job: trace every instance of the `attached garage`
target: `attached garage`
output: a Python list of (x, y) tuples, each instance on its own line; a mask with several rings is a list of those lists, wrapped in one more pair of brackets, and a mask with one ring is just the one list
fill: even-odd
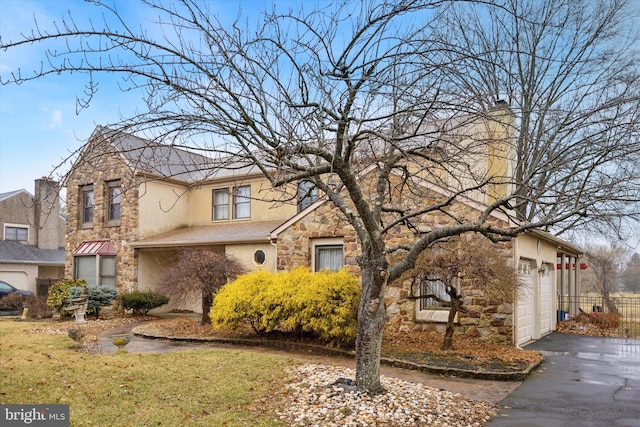
[(533, 339), (534, 314), (535, 298), (535, 282), (533, 273), (532, 262), (528, 260), (521, 259), (518, 264), (518, 273), (521, 280), (522, 284), (517, 293), (516, 310), (516, 344), (521, 345)]
[(539, 276), (539, 308), (538, 312), (539, 326), (538, 337), (542, 336), (552, 331), (553, 320), (555, 316), (555, 311), (553, 307), (553, 285), (552, 276), (553, 268), (547, 264), (544, 264)]
[(31, 290), (29, 284), (29, 275), (24, 271), (0, 271), (0, 280), (4, 281), (10, 284), (19, 289), (26, 290)]

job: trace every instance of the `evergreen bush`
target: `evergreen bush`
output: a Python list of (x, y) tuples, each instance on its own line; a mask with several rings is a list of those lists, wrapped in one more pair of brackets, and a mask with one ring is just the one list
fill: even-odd
[[(117, 297), (117, 292), (115, 289), (108, 286), (92, 285), (87, 285), (88, 299), (87, 313), (92, 313), (96, 315), (97, 320), (99, 317), (100, 308), (102, 307), (111, 305), (113, 300)], [(69, 289), (71, 298), (78, 298), (81, 294), (84, 287), (72, 287)]]
[(222, 287), (215, 297), (210, 316), (215, 327), (235, 329), (241, 322), (249, 322), (257, 333), (262, 334), (276, 330), (299, 333), (311, 333), (326, 341), (336, 345), (352, 344), (357, 332), (357, 306), (360, 295), (359, 281), (345, 270), (334, 272), (325, 271), (313, 273), (306, 268), (301, 267), (288, 272), (270, 273), (262, 270), (239, 276), (236, 280)]
[(123, 293), (118, 296), (118, 300), (122, 308), (126, 310), (133, 310), (134, 314), (143, 315), (147, 315), (150, 310), (169, 303), (169, 297), (153, 291), (140, 291), (136, 290), (128, 293)]

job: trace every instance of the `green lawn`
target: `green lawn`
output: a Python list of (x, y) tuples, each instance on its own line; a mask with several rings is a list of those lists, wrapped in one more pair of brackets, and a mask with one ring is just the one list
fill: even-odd
[(58, 334), (34, 333), (32, 329), (43, 325), (35, 322), (20, 322), (8, 318), (0, 319), (0, 403), (57, 404), (69, 404), (71, 425), (124, 426), (173, 426), (182, 425), (199, 426), (275, 426), (282, 425), (274, 416), (274, 408), (278, 403), (280, 386), (286, 379), (285, 368), (297, 362), (284, 357), (247, 351), (218, 350), (179, 351), (168, 353), (143, 353), (92, 354), (71, 348), (72, 340), (65, 335)]

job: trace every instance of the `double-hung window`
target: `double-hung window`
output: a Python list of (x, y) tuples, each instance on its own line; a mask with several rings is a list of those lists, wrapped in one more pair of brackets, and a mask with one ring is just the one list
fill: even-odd
[(121, 198), (122, 196), (120, 180), (107, 182), (107, 207), (108, 221), (113, 222), (119, 222), (121, 217)]
[(93, 226), (94, 206), (94, 190), (93, 185), (85, 185), (81, 187), (81, 222), (83, 226)]
[(234, 187), (232, 189), (226, 188), (213, 190), (213, 212), (212, 216), (214, 221), (225, 221), (230, 219), (230, 207), (232, 210), (232, 215), (233, 219), (241, 219), (250, 218), (251, 212), (251, 202), (250, 185)]
[(245, 186), (235, 187), (233, 191), (233, 219), (239, 219), (250, 218), (251, 211), (250, 208), (250, 186)]
[(229, 192), (227, 188), (223, 189), (219, 189), (213, 190), (213, 221), (228, 220), (229, 218)]
[(315, 239), (312, 243), (312, 259), (314, 271), (328, 270), (333, 271), (337, 271), (344, 267), (344, 251), (342, 238), (322, 238), (320, 239)]

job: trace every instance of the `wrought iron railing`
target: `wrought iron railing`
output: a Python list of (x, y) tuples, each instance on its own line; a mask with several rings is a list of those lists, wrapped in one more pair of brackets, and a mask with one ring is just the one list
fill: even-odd
[(558, 320), (567, 320), (581, 316), (583, 319), (587, 319), (593, 324), (603, 329), (610, 329), (618, 332), (623, 336), (629, 338), (640, 339), (640, 294), (613, 294), (607, 299), (600, 295), (582, 295), (578, 297), (558, 296)]

